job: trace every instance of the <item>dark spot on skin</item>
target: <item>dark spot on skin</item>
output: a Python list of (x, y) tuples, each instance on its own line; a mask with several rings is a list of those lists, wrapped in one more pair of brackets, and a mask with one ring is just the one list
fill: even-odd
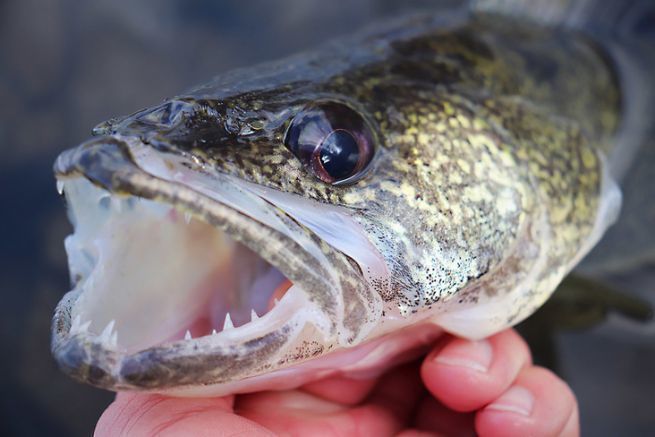
[(463, 30), (448, 33), (436, 32), (432, 37), (420, 38), (405, 40), (393, 43), (392, 46), (401, 56), (418, 58), (419, 59), (434, 59), (435, 54), (441, 54), (451, 59), (461, 61), (466, 64), (470, 63), (470, 58), (479, 58), (488, 61), (494, 61), (494, 55), (488, 44), (481, 37)]
[(92, 364), (88, 366), (87, 379), (90, 384), (97, 385), (101, 382), (106, 379), (108, 375), (106, 371), (100, 367)]
[(64, 342), (63, 344), (59, 344), (53, 351), (54, 355), (56, 356), (59, 367), (66, 373), (76, 373), (80, 368), (84, 366), (87, 360), (87, 355), (85, 350), (76, 340), (72, 339)]
[(433, 58), (438, 47), (433, 38), (417, 38), (415, 39), (409, 39), (392, 42), (391, 46), (400, 56), (408, 58), (412, 57), (417, 58)]
[(430, 63), (403, 60), (402, 62), (395, 63), (391, 68), (391, 73), (399, 76), (407, 80), (419, 83), (424, 83), (432, 87), (438, 84), (445, 85), (449, 85), (459, 81), (462, 77), (454, 67), (444, 62), (437, 61)]
[(534, 53), (528, 50), (521, 50), (521, 56), (525, 59), (526, 67), (538, 81), (549, 81), (556, 77), (559, 72), (559, 64), (552, 59), (541, 55), (540, 53)]
[(453, 34), (453, 36), (457, 42), (467, 49), (470, 53), (490, 61), (494, 61), (494, 55), (488, 44), (481, 38), (469, 32), (460, 31)]
[(73, 337), (59, 344), (53, 351), (61, 370), (77, 380), (91, 384), (100, 387), (111, 387), (114, 381), (108, 370), (116, 362), (112, 352), (106, 351), (96, 344), (86, 344)]
[(153, 367), (149, 361), (149, 357), (146, 355), (144, 356), (140, 356), (136, 359), (129, 358), (123, 362), (120, 372), (120, 379), (131, 385), (142, 387), (147, 387), (155, 385), (159, 381), (160, 383), (164, 379), (166, 374), (157, 367)]

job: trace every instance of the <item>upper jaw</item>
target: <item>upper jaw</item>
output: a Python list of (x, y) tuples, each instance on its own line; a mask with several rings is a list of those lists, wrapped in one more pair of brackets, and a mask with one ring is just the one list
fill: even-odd
[[(298, 352), (308, 338), (319, 341), (327, 350), (336, 345), (351, 345), (362, 341), (380, 320), (382, 305), (380, 297), (370, 286), (361, 271), (384, 270), (382, 259), (372, 246), (358, 249), (358, 254), (346, 254), (357, 261), (361, 258), (375, 265), (353, 266), (343, 251), (323, 243), (320, 233), (325, 225), (296, 215), (291, 218), (283, 206), (287, 202), (291, 211), (301, 214), (302, 200), (278, 196), (273, 200), (266, 198), (261, 188), (217, 173), (196, 172), (192, 170), (178, 171), (183, 157), (158, 153), (132, 138), (102, 137), (61, 154), (55, 165), (58, 183), (67, 186), (84, 180), (114, 196), (128, 195), (152, 200), (193, 216), (226, 233), (260, 255), (265, 260), (279, 269), (294, 285), (294, 298), (285, 299), (270, 313), (247, 330), (236, 329), (191, 340), (182, 340), (126, 352), (117, 346), (113, 328), (89, 330), (87, 321), (74, 316), (83, 287), (78, 285), (62, 299), (54, 315), (52, 350), (61, 367), (72, 376), (98, 386), (114, 389), (160, 389), (198, 384), (215, 384), (260, 374), (276, 363), (280, 366), (293, 364), (294, 359), (304, 359)], [(348, 214), (340, 211), (335, 216), (356, 228), (357, 224)], [(352, 233), (366, 242), (360, 229), (352, 229)], [(318, 206), (306, 200), (309, 211)]]

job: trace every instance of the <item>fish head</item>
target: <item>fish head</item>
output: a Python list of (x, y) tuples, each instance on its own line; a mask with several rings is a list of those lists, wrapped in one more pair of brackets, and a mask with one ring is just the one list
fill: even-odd
[[(238, 72), (151, 108), (98, 125), (91, 140), (61, 154), (55, 165), (56, 178), (66, 197), (75, 232), (65, 240), (73, 288), (60, 302), (54, 317), (52, 350), (61, 368), (79, 380), (114, 390), (146, 390), (184, 395), (213, 394), (253, 390), (251, 383), (273, 375), (288, 374), (298, 367), (417, 324), (430, 323), (467, 337), (483, 337), (516, 321), (494, 297), (508, 284), (497, 282), (519, 270), (527, 275), (539, 253), (528, 176), (516, 171), (512, 156), (502, 151), (498, 134), (464, 100), (426, 95), (420, 86), (406, 87), (407, 65), (403, 71), (357, 69), (355, 73), (318, 69), (311, 80), (299, 80), (296, 69), (245, 79)], [(344, 365), (340, 360), (324, 366), (328, 369)]]

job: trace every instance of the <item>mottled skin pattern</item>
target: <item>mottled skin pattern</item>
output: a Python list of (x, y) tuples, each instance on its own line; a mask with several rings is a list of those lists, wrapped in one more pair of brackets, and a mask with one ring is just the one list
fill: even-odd
[[(392, 275), (367, 287), (355, 263), (338, 251), (317, 240), (339, 276), (346, 312), (340, 316), (328, 301), (321, 304), (332, 316), (343, 345), (359, 343), (368, 332), (358, 332), (363, 319), (380, 317), (369, 313), (367, 292), (381, 295), (386, 304), (383, 311), (409, 315), (469, 306), (515, 288), (541, 262), (528, 294), (505, 313), (504, 326), (514, 324), (542, 304), (567, 270), (592, 230), (599, 201), (602, 154), (607, 151), (619, 120), (620, 95), (610, 68), (597, 46), (578, 35), (559, 33), (479, 18), (450, 21), (446, 26), (422, 18), (350, 41), (327, 46), (321, 51), (223, 76), (202, 87), (125, 118), (105, 123), (94, 130), (100, 137), (60, 161), (56, 169), (61, 174), (83, 174), (96, 183), (115, 192), (125, 192), (177, 204), (229, 231), (222, 212), (182, 194), (162, 182), (142, 183), (126, 169), (135, 168), (127, 154), (104, 165), (98, 157), (114, 146), (107, 136), (135, 138), (163, 153), (182, 154), (198, 167), (242, 178), (254, 183), (352, 210), (373, 244), (380, 250)], [(319, 100), (337, 101), (356, 109), (369, 122), (377, 141), (376, 155), (366, 176), (351, 186), (332, 186), (317, 180), (282, 143), (288, 123), (307, 103)], [(206, 373), (218, 363), (191, 351), (144, 351), (131, 367), (140, 369), (134, 378), (127, 377), (118, 387), (163, 387), (182, 384), (218, 382), (267, 371), (253, 362), (266, 360), (266, 352), (253, 353), (240, 374)], [(312, 287), (314, 299), (321, 300), (320, 281), (306, 278), (318, 267), (307, 256), (294, 265), (285, 254), (298, 253), (280, 237), (280, 247), (266, 247), (266, 227), (251, 225), (251, 231), (237, 230), (240, 239), (279, 267), (291, 279)], [(117, 382), (92, 380), (83, 359), (70, 364), (78, 378), (103, 386), (117, 386)], [(314, 345), (275, 365), (284, 366), (328, 351)], [(64, 323), (55, 327), (54, 350), (67, 328)], [(243, 350), (242, 358), (255, 349)]]

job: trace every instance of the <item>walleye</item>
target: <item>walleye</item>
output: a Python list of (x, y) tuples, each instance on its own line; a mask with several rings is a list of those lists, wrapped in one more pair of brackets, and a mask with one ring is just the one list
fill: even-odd
[(621, 196), (608, 163), (624, 120), (621, 85), (605, 48), (573, 31), (522, 24), (515, 19), (456, 13), (445, 17), (413, 18), (282, 61), (227, 74), (156, 106), (99, 125), (90, 140), (61, 154), (54, 165), (58, 185), (65, 197), (75, 232), (65, 240), (73, 286), (54, 314), (52, 351), (63, 371), (82, 381), (111, 390), (145, 390), (184, 396), (205, 396), (294, 386), (336, 372), (365, 375), (407, 358), (443, 330), (468, 338), (483, 338), (521, 321), (540, 306), (577, 262), (591, 249), (618, 214)]

